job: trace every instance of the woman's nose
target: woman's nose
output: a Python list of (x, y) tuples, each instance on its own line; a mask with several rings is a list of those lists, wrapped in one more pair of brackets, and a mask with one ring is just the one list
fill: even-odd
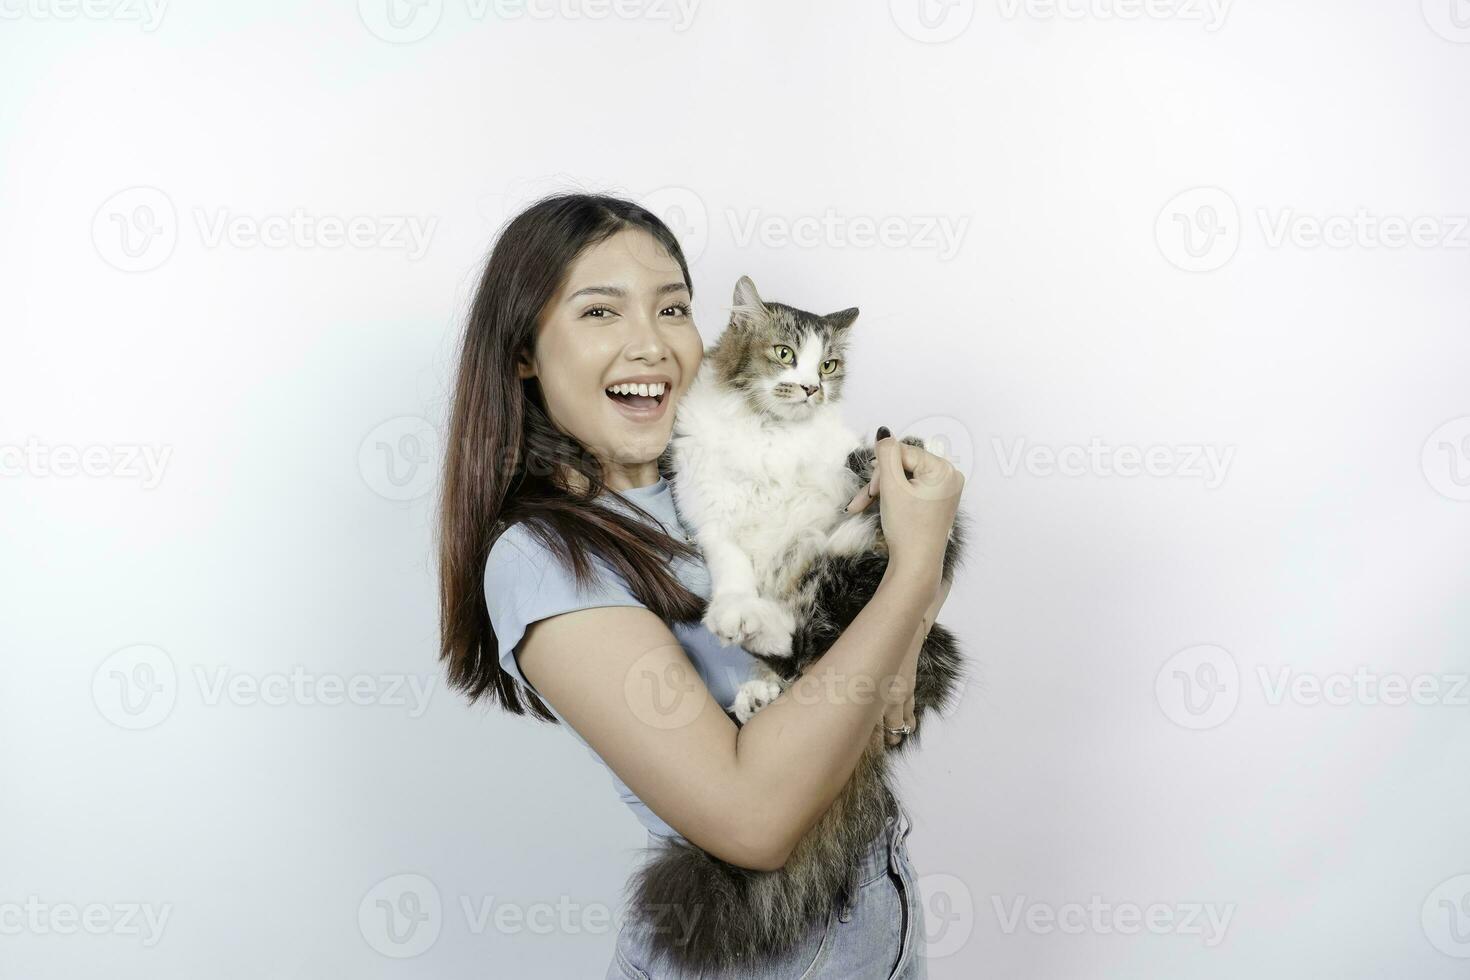
[(658, 362), (668, 356), (669, 348), (658, 330), (656, 321), (644, 316), (634, 316), (627, 319), (633, 333), (624, 352), (631, 358)]

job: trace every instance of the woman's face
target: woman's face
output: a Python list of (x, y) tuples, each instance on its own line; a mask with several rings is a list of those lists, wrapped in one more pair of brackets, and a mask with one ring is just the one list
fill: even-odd
[[(658, 481), (657, 459), (669, 442), (677, 402), (695, 377), (704, 349), (690, 311), (691, 297), (678, 265), (653, 236), (640, 229), (626, 229), (586, 249), (573, 263), (560, 289), (543, 312), (531, 354), (518, 365), (519, 377), (536, 377), (552, 422), (594, 453), (602, 463), (605, 482), (614, 490), (646, 485)], [(638, 384), (640, 393), (614, 395), (608, 389), (625, 383)]]

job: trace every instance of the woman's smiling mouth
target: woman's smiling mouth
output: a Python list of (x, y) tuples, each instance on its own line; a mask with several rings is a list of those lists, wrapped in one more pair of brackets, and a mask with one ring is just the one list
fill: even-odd
[(605, 394), (617, 407), (621, 413), (632, 420), (643, 422), (658, 420), (663, 415), (672, 385), (666, 375), (652, 378), (645, 377), (629, 379), (605, 387)]

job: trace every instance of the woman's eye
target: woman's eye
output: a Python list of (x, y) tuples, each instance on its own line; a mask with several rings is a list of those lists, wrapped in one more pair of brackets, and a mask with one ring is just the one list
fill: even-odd
[[(607, 306), (598, 306), (589, 309), (584, 312), (583, 316), (592, 316), (595, 314), (613, 314), (616, 312)], [(593, 318), (605, 318), (600, 315)]]
[(680, 317), (688, 317), (692, 311), (687, 304), (682, 303), (678, 303), (665, 308), (661, 313), (667, 314), (673, 311), (672, 315)]

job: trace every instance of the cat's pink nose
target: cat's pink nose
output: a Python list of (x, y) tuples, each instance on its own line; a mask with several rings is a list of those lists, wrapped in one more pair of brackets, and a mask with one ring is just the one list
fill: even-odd
[(820, 385), (807, 386), (809, 385), (802, 385), (802, 387), (808, 397), (810, 397), (816, 393), (819, 389)]

